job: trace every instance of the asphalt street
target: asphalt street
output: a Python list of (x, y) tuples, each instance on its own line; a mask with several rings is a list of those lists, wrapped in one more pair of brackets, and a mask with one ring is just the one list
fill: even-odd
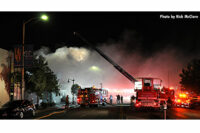
[[(96, 120), (105, 119), (119, 119), (117, 120), (124, 119), (158, 119), (163, 120), (164, 118), (164, 111), (158, 110), (152, 110), (148, 109), (142, 110), (135, 110), (128, 105), (113, 105), (111, 106), (109, 105), (105, 107), (104, 106), (100, 107), (95, 107), (91, 108), (87, 107), (83, 108), (76, 106), (78, 107), (72, 107), (69, 109), (60, 108), (56, 110), (56, 109), (38, 112), (34, 118), (28, 118), (31, 119), (65, 119), (69, 120), (78, 119), (82, 120), (87, 119), (98, 119)], [(166, 110), (166, 119), (200, 119), (200, 108), (191, 109), (183, 108), (172, 108)]]

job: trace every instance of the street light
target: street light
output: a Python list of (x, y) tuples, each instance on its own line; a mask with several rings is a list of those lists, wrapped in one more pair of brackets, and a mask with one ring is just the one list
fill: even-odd
[(34, 20), (39, 20), (37, 19), (41, 20), (46, 21), (48, 20), (48, 16), (44, 14), (42, 15), (40, 16), (42, 17), (37, 17), (31, 18), (28, 20), (24, 22), (23, 23), (23, 39), (22, 43), (24, 46), (25, 36), (25, 25), (33, 21)]
[(24, 22), (23, 23), (22, 35), (23, 33), (22, 38), (22, 53), (23, 57), (22, 60), (23, 58), (22, 63), (22, 76), (21, 91), (21, 99), (24, 99), (24, 85), (25, 87), (24, 80), (24, 49), (25, 35), (25, 28), (26, 24), (27, 24), (33, 21), (34, 20), (39, 20), (37, 19), (41, 20), (40, 19), (44, 21), (47, 21), (48, 20), (48, 16), (44, 14), (40, 17), (37, 17), (31, 18), (28, 20)]
[(89, 70), (97, 72), (101, 70), (100, 69), (98, 66), (91, 66), (89, 69)]
[(48, 19), (48, 16), (44, 14), (44, 15), (41, 16), (41, 19), (45, 21), (49, 20)]
[(68, 84), (71, 80), (73, 83), (74, 86), (74, 81), (76, 80), (73, 79), (68, 79)]

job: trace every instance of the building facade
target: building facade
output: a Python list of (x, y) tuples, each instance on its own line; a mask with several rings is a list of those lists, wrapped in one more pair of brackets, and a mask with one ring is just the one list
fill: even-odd
[(21, 82), (21, 68), (14, 68), (14, 54), (12, 51), (8, 51), (0, 48), (0, 109), (2, 105), (11, 100), (20, 100), (21, 98), (21, 86), (20, 88)]
[(10, 100), (10, 81), (9, 79), (10, 67), (11, 63), (10, 65), (10, 58), (8, 57), (10, 57), (9, 53), (10, 55), (9, 51), (5, 50), (0, 48), (0, 107), (4, 104)]

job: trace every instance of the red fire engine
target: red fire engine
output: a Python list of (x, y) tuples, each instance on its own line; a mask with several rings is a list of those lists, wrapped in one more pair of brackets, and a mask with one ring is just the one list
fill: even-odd
[(182, 92), (180, 94), (179, 92), (176, 96), (174, 105), (177, 107), (191, 108), (192, 103), (191, 102), (192, 98), (190, 97), (188, 93)]
[(99, 89), (94, 87), (90, 87), (90, 88), (79, 89), (78, 92), (77, 103), (81, 106), (90, 106), (90, 107), (94, 106), (98, 107), (100, 105), (104, 105), (105, 107), (106, 103), (108, 94), (108, 91), (103, 89)]
[[(137, 81), (135, 83), (136, 98), (135, 107), (139, 108), (140, 107), (149, 107), (160, 108), (160, 104), (159, 95), (160, 91), (161, 81), (160, 79), (148, 78), (139, 78), (141, 79), (137, 79)], [(154, 80), (160, 81), (160, 84), (154, 84)]]
[(172, 90), (168, 88), (163, 88), (162, 85), (162, 80), (158, 78), (148, 78), (150, 77), (144, 78), (138, 78), (136, 82), (135, 80), (135, 85), (136, 97), (135, 106), (136, 108), (149, 107), (155, 108), (159, 109), (164, 103), (168, 103), (169, 106), (171, 106), (174, 98), (174, 90)]

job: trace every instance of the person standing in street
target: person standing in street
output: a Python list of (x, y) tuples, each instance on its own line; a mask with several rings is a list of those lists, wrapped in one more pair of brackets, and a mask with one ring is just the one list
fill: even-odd
[(110, 95), (110, 103), (112, 106), (112, 95)]
[(118, 103), (119, 104), (120, 104), (120, 100), (121, 98), (119, 94)]
[(118, 93), (117, 98), (117, 104), (120, 104), (120, 95)]
[(69, 109), (69, 98), (67, 94), (66, 98), (66, 102), (65, 109)]
[(118, 104), (118, 95), (116, 95), (116, 104)]
[(134, 103), (135, 97), (133, 94), (130, 99), (130, 103), (131, 107), (135, 108), (134, 107)]
[(121, 104), (123, 104), (123, 96), (121, 96)]

